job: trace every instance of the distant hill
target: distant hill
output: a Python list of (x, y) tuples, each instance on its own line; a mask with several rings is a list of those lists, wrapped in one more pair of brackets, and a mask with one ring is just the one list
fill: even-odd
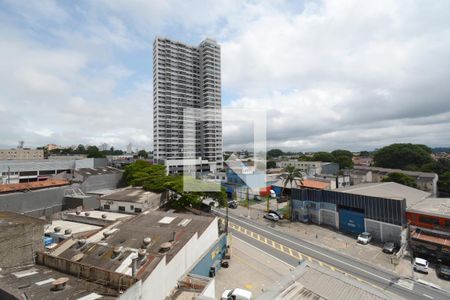
[(437, 148), (432, 148), (432, 152), (435, 153), (439, 153), (443, 152), (450, 153), (450, 147), (435, 147)]

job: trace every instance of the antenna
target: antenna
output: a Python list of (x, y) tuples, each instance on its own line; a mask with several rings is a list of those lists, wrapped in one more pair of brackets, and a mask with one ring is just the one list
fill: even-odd
[(19, 143), (18, 148), (19, 149), (23, 149), (24, 143), (24, 142), (25, 141), (21, 140), (17, 143)]

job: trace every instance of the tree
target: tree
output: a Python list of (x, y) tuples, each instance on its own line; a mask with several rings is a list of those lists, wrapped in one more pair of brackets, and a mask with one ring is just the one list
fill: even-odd
[(88, 159), (89, 158), (104, 158), (105, 156), (105, 154), (100, 151), (99, 150), (97, 146), (88, 146), (86, 150)]
[(413, 177), (407, 175), (402, 173), (396, 172), (392, 172), (394, 173), (390, 173), (387, 177), (383, 178), (382, 182), (394, 182), (408, 186), (415, 188), (417, 187), (417, 185)]
[(312, 156), (312, 161), (333, 162), (335, 161), (335, 157), (331, 154), (332, 153), (326, 152), (321, 151), (323, 152), (318, 152), (314, 153), (313, 158)]
[(75, 154), (86, 154), (86, 149), (84, 145), (80, 144), (79, 144), (77, 148), (74, 151)]
[(272, 149), (268, 151), (267, 154), (268, 157), (273, 158), (279, 157), (285, 154), (284, 153), (282, 150), (278, 149)]
[(299, 182), (301, 187), (302, 185), (303, 187), (303, 176), (300, 170), (296, 168), (290, 165), (285, 168), (286, 173), (285, 177), (283, 180), (283, 188), (281, 193), (281, 195), (288, 184), (289, 184), (291, 189), (291, 193), (290, 198), (288, 201), (288, 206), (287, 210), (288, 214), (288, 218), (291, 219), (292, 215), (292, 207), (293, 209), (292, 200), (292, 183), (294, 182), (297, 187)]
[(369, 157), (370, 156), (370, 152), (368, 151), (361, 151), (359, 155), (361, 157)]
[(338, 163), (340, 169), (350, 169), (353, 167), (353, 163), (352, 158), (344, 155), (339, 155), (341, 156), (336, 156), (334, 162)]
[(140, 150), (137, 154), (138, 157), (142, 159), (142, 158), (147, 159), (148, 157), (148, 153), (144, 150)]
[(444, 192), (446, 193), (450, 193), (450, 171), (446, 171), (448, 172), (445, 172), (441, 175), (440, 176), (438, 183), (439, 190)]
[(267, 167), (267, 169), (276, 168), (276, 162), (272, 160), (268, 160), (270, 161), (267, 161), (266, 169)]
[(339, 150), (335, 150), (330, 153), (335, 157), (335, 158), (339, 156), (345, 156), (351, 158), (353, 157), (353, 153), (347, 150), (337, 149)]
[(410, 169), (417, 169), (426, 164), (432, 162), (431, 154), (431, 149), (423, 145), (409, 144), (393, 144), (388, 146), (387, 146), (380, 149), (375, 153), (374, 158), (375, 166), (387, 168)]

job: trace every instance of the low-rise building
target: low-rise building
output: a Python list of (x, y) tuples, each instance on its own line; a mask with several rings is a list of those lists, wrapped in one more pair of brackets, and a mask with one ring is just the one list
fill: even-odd
[(164, 193), (156, 193), (149, 191), (144, 190), (142, 187), (128, 187), (130, 188), (121, 189), (117, 191), (103, 196), (99, 198), (100, 202), (100, 206), (102, 210), (108, 211), (128, 213), (140, 213), (148, 209), (156, 209), (160, 207), (160, 205), (164, 203)]
[(147, 211), (130, 219), (120, 220), (84, 239), (69, 239), (47, 253), (39, 252), (36, 259), (37, 263), (66, 274), (75, 275), (84, 280), (101, 284), (120, 292), (120, 299), (164, 299), (178, 286), (179, 282), (190, 272), (194, 274), (202, 274), (203, 270), (210, 272), (219, 264), (225, 253), (225, 244), (219, 242), (223, 238), (219, 238), (218, 219), (214, 217), (189, 214), (178, 214), (156, 211)]
[(44, 229), (45, 221), (40, 219), (6, 211), (0, 211), (0, 270), (17, 267), (24, 265), (33, 264), (36, 251), (43, 250), (44, 246), (43, 241)]
[(277, 161), (276, 164), (277, 168), (285, 168), (288, 166), (293, 166), (298, 169), (302, 172), (309, 176), (313, 176), (323, 174), (337, 174), (339, 170), (339, 164), (330, 162), (310, 161), (286, 160), (281, 161)]
[(432, 193), (432, 195), (437, 195), (437, 189), (438, 175), (435, 173), (426, 172), (408, 171), (399, 169), (395, 169), (376, 167), (354, 166), (354, 170), (361, 171), (371, 171), (371, 176), (372, 182), (380, 182), (391, 173), (401, 173), (412, 177), (415, 181), (418, 189), (428, 192)]
[(450, 263), (450, 198), (428, 198), (408, 208), (406, 214), (410, 229), (410, 239), (409, 244), (415, 256), (426, 257), (430, 257), (434, 259), (440, 259)]
[(392, 182), (378, 183), (364, 184), (333, 190), (292, 189), (293, 219), (305, 222), (310, 222), (331, 226), (345, 232), (355, 235), (364, 232), (370, 232), (374, 239), (382, 242), (393, 241), (399, 245), (406, 243), (407, 228), (406, 209), (429, 197), (430, 193)]
[(397, 295), (389, 294), (366, 283), (346, 276), (341, 273), (333, 271), (305, 262), (304, 262), (261, 295), (256, 298), (256, 300), (287, 300), (291, 299), (304, 300), (314, 299), (317, 300), (344, 300), (353, 299), (376, 300), (385, 300), (402, 299)]
[(13, 148), (11, 149), (0, 149), (0, 160), (33, 160), (44, 159), (44, 153), (42, 149), (35, 149), (17, 148)]
[(367, 157), (353, 156), (352, 161), (355, 166), (364, 166), (368, 167), (372, 165), (373, 163), (373, 158), (369, 157)]

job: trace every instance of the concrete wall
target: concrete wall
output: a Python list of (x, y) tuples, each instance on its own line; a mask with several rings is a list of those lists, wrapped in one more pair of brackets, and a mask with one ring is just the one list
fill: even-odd
[(208, 251), (204, 253), (203, 257), (198, 261), (194, 267), (190, 272), (191, 273), (196, 275), (200, 275), (205, 277), (209, 277), (210, 267), (217, 261), (222, 260), (226, 250), (226, 235), (222, 235), (222, 236)]
[(373, 239), (377, 241), (383, 242), (392, 241), (399, 245), (401, 244), (401, 239), (402, 227), (395, 225), (374, 220), (366, 218), (365, 221), (365, 230), (373, 235)]
[(142, 282), (143, 281), (139, 280), (125, 291), (118, 299), (119, 300), (144, 300), (141, 298), (142, 288)]
[(49, 216), (54, 213), (61, 211), (64, 203), (64, 190), (69, 186), (64, 186), (62, 187), (57, 187), (26, 192), (22, 192), (3, 194), (0, 195), (0, 211), (11, 211), (19, 213), (23, 213), (34, 217)]
[(167, 264), (165, 255), (163, 258), (152, 272), (143, 283), (142, 292), (142, 299), (163, 300), (177, 285), (178, 281), (192, 266), (201, 256), (218, 238), (218, 230), (217, 217), (200, 236), (194, 235), (176, 255)]
[(2, 226), (2, 230), (0, 230), (0, 268), (11, 268), (34, 263), (34, 253), (39, 250), (43, 250), (44, 246), (43, 243), (44, 229), (44, 225), (39, 222), (35, 224), (21, 224), (6, 226)]
[(111, 173), (113, 174), (92, 175), (87, 177), (80, 187), (81, 187), (82, 191), (87, 192), (104, 189), (116, 189), (122, 177), (122, 173)]

